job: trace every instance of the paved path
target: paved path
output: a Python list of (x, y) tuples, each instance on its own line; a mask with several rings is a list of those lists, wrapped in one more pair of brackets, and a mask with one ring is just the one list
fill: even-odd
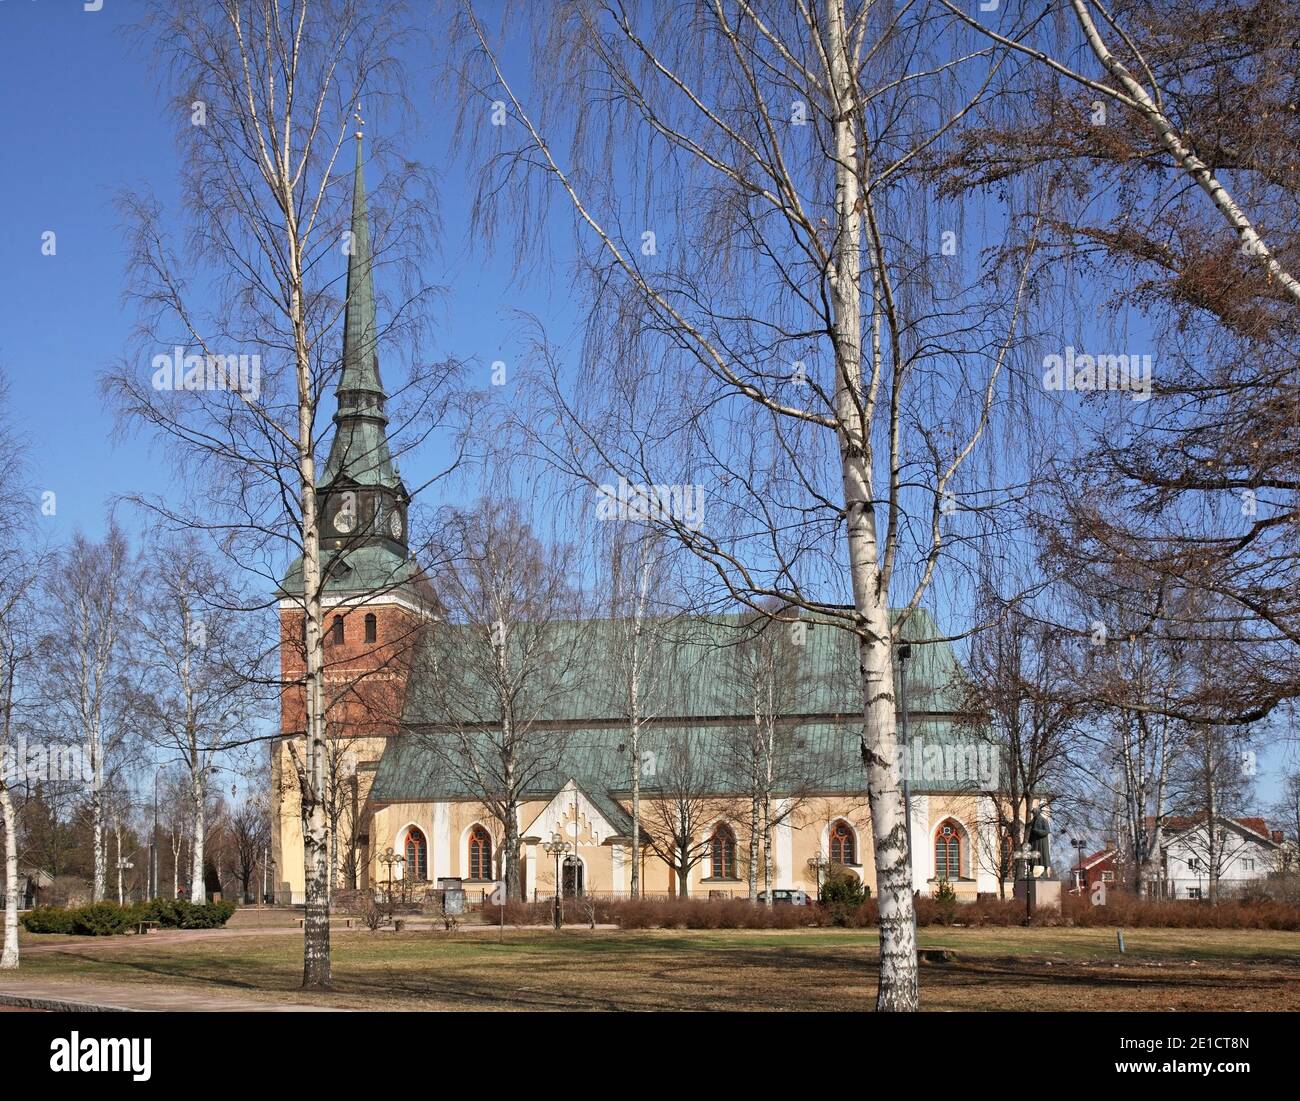
[(0, 979), (0, 1009), (9, 1007), (60, 1011), (233, 1012), (335, 1012), (330, 1008), (303, 1004), (279, 1003), (214, 992), (141, 983), (102, 983), (79, 980), (73, 982), (7, 977)]

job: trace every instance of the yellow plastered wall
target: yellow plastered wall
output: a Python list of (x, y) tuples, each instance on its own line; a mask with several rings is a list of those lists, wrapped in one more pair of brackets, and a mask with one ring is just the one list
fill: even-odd
[[(494, 878), (500, 878), (503, 834), (499, 821), (479, 802), (466, 801), (385, 804), (373, 810), (366, 856), (370, 884), (382, 889), (391, 872), (378, 858), (389, 847), (402, 855), (408, 829), (419, 828), (427, 844), (429, 880), (451, 875), (463, 879), (472, 899), (480, 881), (469, 878), (468, 841), (471, 829), (481, 825), (492, 837)], [(829, 830), (838, 820), (847, 823), (854, 836), (853, 872), (875, 893), (877, 889), (869, 814), (866, 798), (839, 795), (775, 801), (772, 832), (773, 884), (776, 889), (798, 888), (816, 894), (818, 874), (808, 861), (829, 855)], [(955, 823), (961, 842), (961, 876), (950, 882), (959, 898), (973, 900), (979, 890), (996, 890), (991, 827), (979, 796), (967, 794), (913, 796), (914, 885), (924, 894), (938, 888), (934, 873), (934, 837), (945, 822)], [(592, 893), (626, 895), (631, 887), (630, 846), (598, 836), (593, 824), (579, 814), (577, 855), (583, 864), (583, 889)], [(691, 870), (687, 887), (691, 897), (748, 896), (749, 810), (747, 802), (720, 803), (713, 822), (727, 822), (737, 838), (736, 878), (715, 879), (707, 856)], [(303, 888), (301, 832), (296, 792), (289, 787), (282, 802), (280, 819), (281, 851), (288, 863), (277, 866), (277, 878), (300, 901)], [(520, 876), (526, 897), (549, 897), (554, 890), (555, 863), (541, 848), (546, 836), (520, 846)], [(676, 875), (649, 846), (643, 846), (641, 888), (645, 896), (677, 894)], [(520, 831), (524, 838), (551, 802), (537, 799), (520, 807)], [(559, 832), (573, 842), (573, 812), (562, 799), (557, 802)], [(759, 890), (765, 889), (762, 847), (757, 852)], [(642, 822), (649, 824), (656, 815), (648, 799)], [(391, 873), (395, 881), (406, 874), (399, 865)]]

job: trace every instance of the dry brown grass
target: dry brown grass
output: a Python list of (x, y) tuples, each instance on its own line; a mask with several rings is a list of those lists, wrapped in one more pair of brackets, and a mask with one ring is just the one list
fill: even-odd
[[(334, 933), (336, 992), (306, 996), (297, 989), (301, 971), (300, 939), (296, 934), (203, 933), (92, 941), (79, 938), (28, 938), (50, 945), (28, 955), (22, 967), (26, 977), (74, 978), (89, 991), (97, 981), (179, 984), (273, 1000), (309, 1001), (341, 1007), (390, 1009), (869, 1010), (876, 990), (875, 933), (839, 930), (595, 932), (572, 929), (558, 935), (541, 931), (473, 932)], [(1117, 955), (1113, 929), (991, 928), (922, 929), (922, 945), (955, 950), (955, 961), (922, 965), (922, 1000), (924, 1009), (1130, 1010), (1300, 1010), (1300, 937), (1288, 933), (1245, 931), (1139, 930), (1128, 935), (1128, 955)]]

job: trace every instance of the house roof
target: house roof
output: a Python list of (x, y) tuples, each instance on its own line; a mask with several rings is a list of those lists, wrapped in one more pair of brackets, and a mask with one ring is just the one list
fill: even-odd
[[(1252, 835), (1257, 839), (1271, 845), (1277, 844), (1264, 818), (1253, 816), (1234, 818), (1220, 815), (1215, 818), (1221, 823), (1231, 825)], [(1202, 814), (1193, 816), (1166, 816), (1163, 823), (1163, 831), (1170, 834), (1182, 833), (1204, 824), (1206, 816)], [(1146, 822), (1148, 830), (1154, 826), (1155, 818), (1148, 816)]]
[(1088, 857), (1080, 863), (1075, 864), (1073, 870), (1088, 870), (1099, 864), (1109, 860), (1113, 861), (1117, 854), (1116, 850), (1112, 848), (1108, 848), (1097, 852)]

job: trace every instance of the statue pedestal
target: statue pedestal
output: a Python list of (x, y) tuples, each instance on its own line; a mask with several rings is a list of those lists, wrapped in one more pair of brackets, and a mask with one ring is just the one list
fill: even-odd
[(1023, 903), (1028, 899), (1028, 906), (1031, 913), (1041, 909), (1061, 909), (1061, 883), (1053, 879), (1035, 879), (1017, 879), (1014, 884), (1014, 898)]

